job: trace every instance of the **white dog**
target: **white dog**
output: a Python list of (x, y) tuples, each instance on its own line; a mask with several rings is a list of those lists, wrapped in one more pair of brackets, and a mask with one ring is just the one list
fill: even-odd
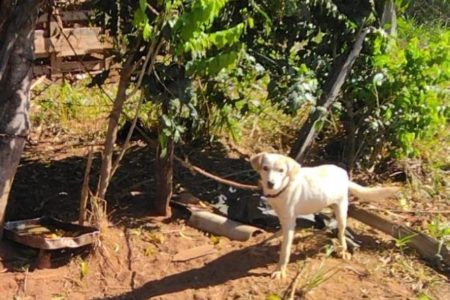
[(346, 171), (334, 165), (324, 165), (316, 167), (302, 167), (293, 159), (282, 155), (263, 152), (253, 156), (250, 160), (251, 165), (260, 175), (264, 195), (277, 214), (281, 225), (281, 233), (283, 237), (278, 267), (272, 274), (272, 278), (286, 278), (286, 268), (289, 260), (296, 222), (297, 215), (302, 215), (316, 213), (328, 206), (332, 206), (338, 223), (338, 236), (341, 246), (339, 253), (345, 260), (351, 257), (346, 248), (345, 232), (348, 204), (348, 191), (356, 196), (365, 200), (383, 199), (391, 196), (399, 189), (395, 187), (363, 187), (349, 180), (348, 175)]

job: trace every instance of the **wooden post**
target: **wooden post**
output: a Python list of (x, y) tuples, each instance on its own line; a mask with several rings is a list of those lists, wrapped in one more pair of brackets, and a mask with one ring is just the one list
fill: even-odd
[[(59, 10), (50, 3), (48, 7), (47, 32), (47, 37), (50, 38), (57, 38), (55, 37), (62, 38), (58, 34), (60, 31), (60, 25), (62, 28), (62, 22), (59, 16)], [(50, 63), (50, 70), (51, 78), (53, 79), (58, 76), (62, 74), (61, 66), (62, 62), (62, 58), (59, 53), (54, 51), (54, 52), (49, 53)]]
[(317, 135), (319, 124), (327, 115), (332, 104), (333, 104), (337, 97), (343, 84), (362, 48), (363, 42), (370, 29), (366, 28), (359, 32), (353, 47), (346, 58), (340, 63), (336, 63), (334, 69), (331, 73), (325, 85), (325, 91), (322, 97), (318, 101), (316, 110), (311, 114), (306, 122), (299, 131), (296, 138), (289, 155), (299, 162), (303, 160)]

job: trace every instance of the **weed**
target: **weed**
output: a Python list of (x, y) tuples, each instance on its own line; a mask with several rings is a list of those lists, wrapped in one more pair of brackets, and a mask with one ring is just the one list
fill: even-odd
[(414, 233), (413, 234), (402, 237), (395, 239), (395, 243), (396, 247), (398, 247), (403, 253), (404, 248), (412, 241), (410, 240), (418, 234)]
[(448, 224), (444, 224), (439, 216), (435, 216), (432, 220), (428, 225), (427, 228), (430, 235), (439, 240), (445, 240), (450, 241), (450, 225)]
[[(401, 253), (396, 253), (391, 251), (385, 255), (387, 255), (384, 265), (382, 269), (387, 271), (389, 276), (400, 279), (404, 282), (410, 283), (413, 290), (419, 295), (433, 295), (433, 293), (441, 284), (445, 284), (445, 278), (437, 273), (431, 268), (419, 262), (412, 257)], [(427, 299), (426, 297), (421, 299)]]
[(88, 265), (86, 261), (82, 260), (80, 264), (80, 278), (81, 280), (85, 278), (88, 274)]
[[(297, 275), (292, 284), (290, 296), (290, 299), (294, 299), (295, 294), (302, 298), (308, 293), (314, 289), (318, 287), (327, 281), (337, 273), (340, 269), (332, 268), (325, 268), (323, 259), (318, 268), (313, 270), (312, 264), (306, 265), (306, 263), (302, 263), (297, 266), (299, 270)], [(298, 281), (302, 280), (304, 282), (297, 288)], [(303, 274), (307, 274), (302, 278), (301, 278)]]
[(270, 294), (266, 296), (266, 300), (280, 300), (282, 299), (279, 295), (275, 294), (271, 293), (273, 294)]

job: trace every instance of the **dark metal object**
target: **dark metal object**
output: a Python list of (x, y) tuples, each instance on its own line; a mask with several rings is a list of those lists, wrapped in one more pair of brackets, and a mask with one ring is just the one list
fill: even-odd
[[(46, 250), (50, 250), (66, 248), (76, 248), (96, 242), (100, 233), (97, 228), (62, 222), (48, 217), (44, 217), (40, 218), (7, 222), (4, 226), (4, 236), (9, 239), (24, 245), (34, 248)], [(50, 227), (68, 233), (70, 233), (74, 236), (66, 236), (51, 238), (46, 237), (40, 234), (38, 235), (27, 232), (25, 229), (31, 226), (37, 226)]]

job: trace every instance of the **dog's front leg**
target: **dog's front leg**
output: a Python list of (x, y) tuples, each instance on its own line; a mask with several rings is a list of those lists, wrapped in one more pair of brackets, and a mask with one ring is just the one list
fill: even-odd
[(271, 277), (276, 279), (285, 278), (286, 276), (286, 271), (287, 265), (289, 261), (291, 250), (292, 243), (295, 231), (295, 217), (292, 221), (287, 222), (284, 224), (282, 224), (282, 229), (283, 239), (280, 254), (280, 258), (277, 269), (272, 273)]

